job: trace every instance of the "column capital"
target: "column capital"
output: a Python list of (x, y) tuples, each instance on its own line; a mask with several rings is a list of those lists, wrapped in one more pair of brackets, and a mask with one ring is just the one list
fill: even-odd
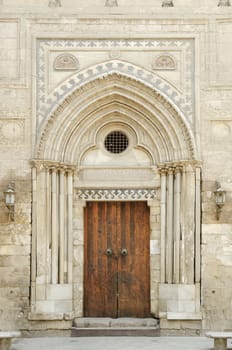
[(57, 171), (69, 171), (74, 172), (76, 169), (76, 165), (64, 162), (61, 162), (50, 160), (32, 159), (31, 162), (32, 167), (36, 167), (38, 169), (46, 168), (53, 169), (57, 168)]
[(161, 167), (163, 168), (158, 168), (158, 172), (159, 172), (161, 176), (166, 176), (167, 172), (167, 168), (165, 167)]
[(171, 167), (181, 167), (181, 168), (185, 166), (192, 165), (194, 167), (202, 167), (202, 161), (200, 160), (193, 159), (191, 160), (182, 160), (169, 162), (159, 163), (157, 166), (159, 172), (162, 169), (167, 169)]
[(175, 174), (181, 173), (183, 168), (183, 166), (182, 165), (179, 165), (175, 166), (174, 170)]
[(168, 175), (173, 175), (175, 171), (175, 167), (173, 166), (169, 166), (171, 167), (168, 167), (167, 171)]

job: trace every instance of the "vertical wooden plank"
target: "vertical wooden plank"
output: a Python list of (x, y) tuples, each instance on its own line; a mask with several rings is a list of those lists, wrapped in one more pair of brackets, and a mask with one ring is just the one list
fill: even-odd
[(119, 259), (119, 300), (118, 304), (120, 317), (145, 317), (150, 315), (150, 285), (149, 244), (150, 240), (149, 219), (149, 209), (146, 202), (120, 202), (120, 225), (116, 226), (121, 230), (120, 234), (121, 238), (121, 247), (128, 249), (128, 255), (124, 256), (121, 255)]
[[(85, 285), (84, 306), (84, 315), (87, 317), (116, 317), (117, 313), (117, 258), (115, 254), (116, 250), (115, 243), (115, 237), (116, 227), (115, 223), (116, 207), (114, 202), (88, 202), (85, 211), (85, 256), (84, 281)], [(111, 248), (114, 253), (112, 256), (106, 256), (106, 248)]]
[[(104, 225), (106, 230), (105, 234), (106, 240), (104, 244), (103, 251), (103, 258), (104, 262), (103, 271), (103, 280), (105, 284), (105, 288), (104, 292), (105, 294), (104, 317), (117, 317), (117, 268), (118, 260), (117, 243), (117, 229), (116, 225), (117, 203), (115, 202), (105, 202), (105, 206), (107, 209), (105, 213), (104, 221)], [(107, 248), (112, 249), (112, 256), (107, 256), (105, 252)]]

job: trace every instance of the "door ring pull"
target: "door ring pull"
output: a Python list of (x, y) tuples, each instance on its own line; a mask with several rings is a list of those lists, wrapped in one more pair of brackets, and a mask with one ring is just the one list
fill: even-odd
[(107, 256), (112, 256), (113, 253), (112, 249), (108, 248), (107, 248), (105, 253), (106, 253)]
[(121, 253), (122, 256), (124, 256), (128, 255), (128, 252), (126, 248), (122, 248), (120, 253)]

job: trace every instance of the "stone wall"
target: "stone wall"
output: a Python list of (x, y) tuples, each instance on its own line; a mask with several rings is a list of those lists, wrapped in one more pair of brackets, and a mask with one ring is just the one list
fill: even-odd
[[(231, 275), (232, 261), (232, 162), (231, 158), (232, 144), (232, 52), (229, 48), (232, 44), (232, 6), (218, 6), (219, 1), (214, 0), (194, 1), (173, 0), (174, 7), (162, 7), (162, 0), (133, 1), (129, 0), (108, 1), (78, 0), (43, 1), (27, 0), (0, 0), (0, 7), (0, 329), (44, 330), (49, 329), (69, 329), (71, 320), (45, 321), (39, 319), (27, 320), (30, 309), (31, 243), (32, 231), (31, 222), (32, 208), (31, 159), (35, 157), (35, 143), (40, 132), (36, 109), (39, 102), (45, 110), (43, 96), (47, 96), (63, 81), (73, 74), (71, 69), (58, 70), (65, 61), (60, 61), (54, 70), (53, 62), (59, 55), (70, 51), (74, 59), (70, 64), (77, 70), (103, 63), (111, 59), (121, 59), (126, 62), (157, 73), (161, 79), (167, 80), (180, 95), (185, 94), (186, 102), (193, 98), (193, 117), (189, 124), (194, 136), (197, 149), (197, 158), (202, 161), (201, 266), (201, 285), (197, 290), (201, 291), (201, 305), (202, 319), (187, 319), (194, 300), (188, 295), (187, 299), (178, 296), (187, 293), (187, 289), (177, 286), (173, 288), (173, 295), (167, 292), (165, 284), (160, 286), (160, 293), (168, 293), (167, 298), (160, 301), (160, 307), (166, 314), (168, 302), (172, 312), (187, 312), (188, 316), (184, 315), (182, 320), (176, 319), (174, 314), (164, 317), (161, 321), (161, 328), (167, 333), (187, 332), (197, 334), (204, 329), (232, 329), (232, 305), (231, 301), (232, 289)], [(194, 50), (191, 54), (191, 66), (188, 71), (190, 75), (186, 77), (184, 65), (188, 66), (183, 51), (173, 46), (167, 62), (168, 46), (143, 50), (137, 45), (132, 49), (96, 48), (91, 40), (97, 38), (110, 39), (152, 39), (189, 40), (194, 42)], [(36, 48), (36, 38), (51, 39), (89, 39), (89, 46), (74, 48), (55, 48), (46, 59), (47, 66), (39, 67), (46, 77), (46, 84), (42, 87), (37, 85), (36, 66), (38, 59)], [(11, 223), (8, 211), (4, 204), (3, 192), (12, 181), (16, 190), (15, 220)], [(222, 209), (219, 220), (217, 220), (214, 196), (217, 180), (226, 192), (226, 202)], [(78, 258), (81, 243), (77, 239), (74, 243), (74, 267), (81, 274)], [(166, 70), (158, 69), (156, 58), (161, 55), (166, 56)], [(75, 300), (75, 305), (79, 311), (82, 300)], [(154, 308), (157, 308), (158, 299), (153, 295)], [(75, 285), (75, 295), (79, 295), (79, 285)], [(192, 105), (184, 113), (190, 115)], [(196, 292), (190, 283), (191, 294)]]

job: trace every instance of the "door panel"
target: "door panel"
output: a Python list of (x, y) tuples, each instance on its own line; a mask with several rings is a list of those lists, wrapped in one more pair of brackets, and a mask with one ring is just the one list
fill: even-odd
[[(85, 211), (85, 248), (84, 297), (84, 315), (87, 317), (145, 317), (150, 315), (150, 290), (149, 245), (149, 209), (146, 202), (88, 202)], [(112, 249), (112, 255), (106, 255), (107, 248)], [(127, 249), (126, 255), (123, 255), (122, 249)]]
[(118, 286), (118, 316), (123, 317), (129, 316), (140, 317), (145, 317), (150, 315), (150, 281), (149, 248), (150, 237), (149, 232), (149, 211), (145, 202), (121, 202), (120, 209), (121, 213), (120, 228), (117, 235), (121, 234), (121, 243), (122, 247), (126, 247), (128, 251), (128, 255), (121, 257), (118, 262), (118, 277), (119, 281)]

